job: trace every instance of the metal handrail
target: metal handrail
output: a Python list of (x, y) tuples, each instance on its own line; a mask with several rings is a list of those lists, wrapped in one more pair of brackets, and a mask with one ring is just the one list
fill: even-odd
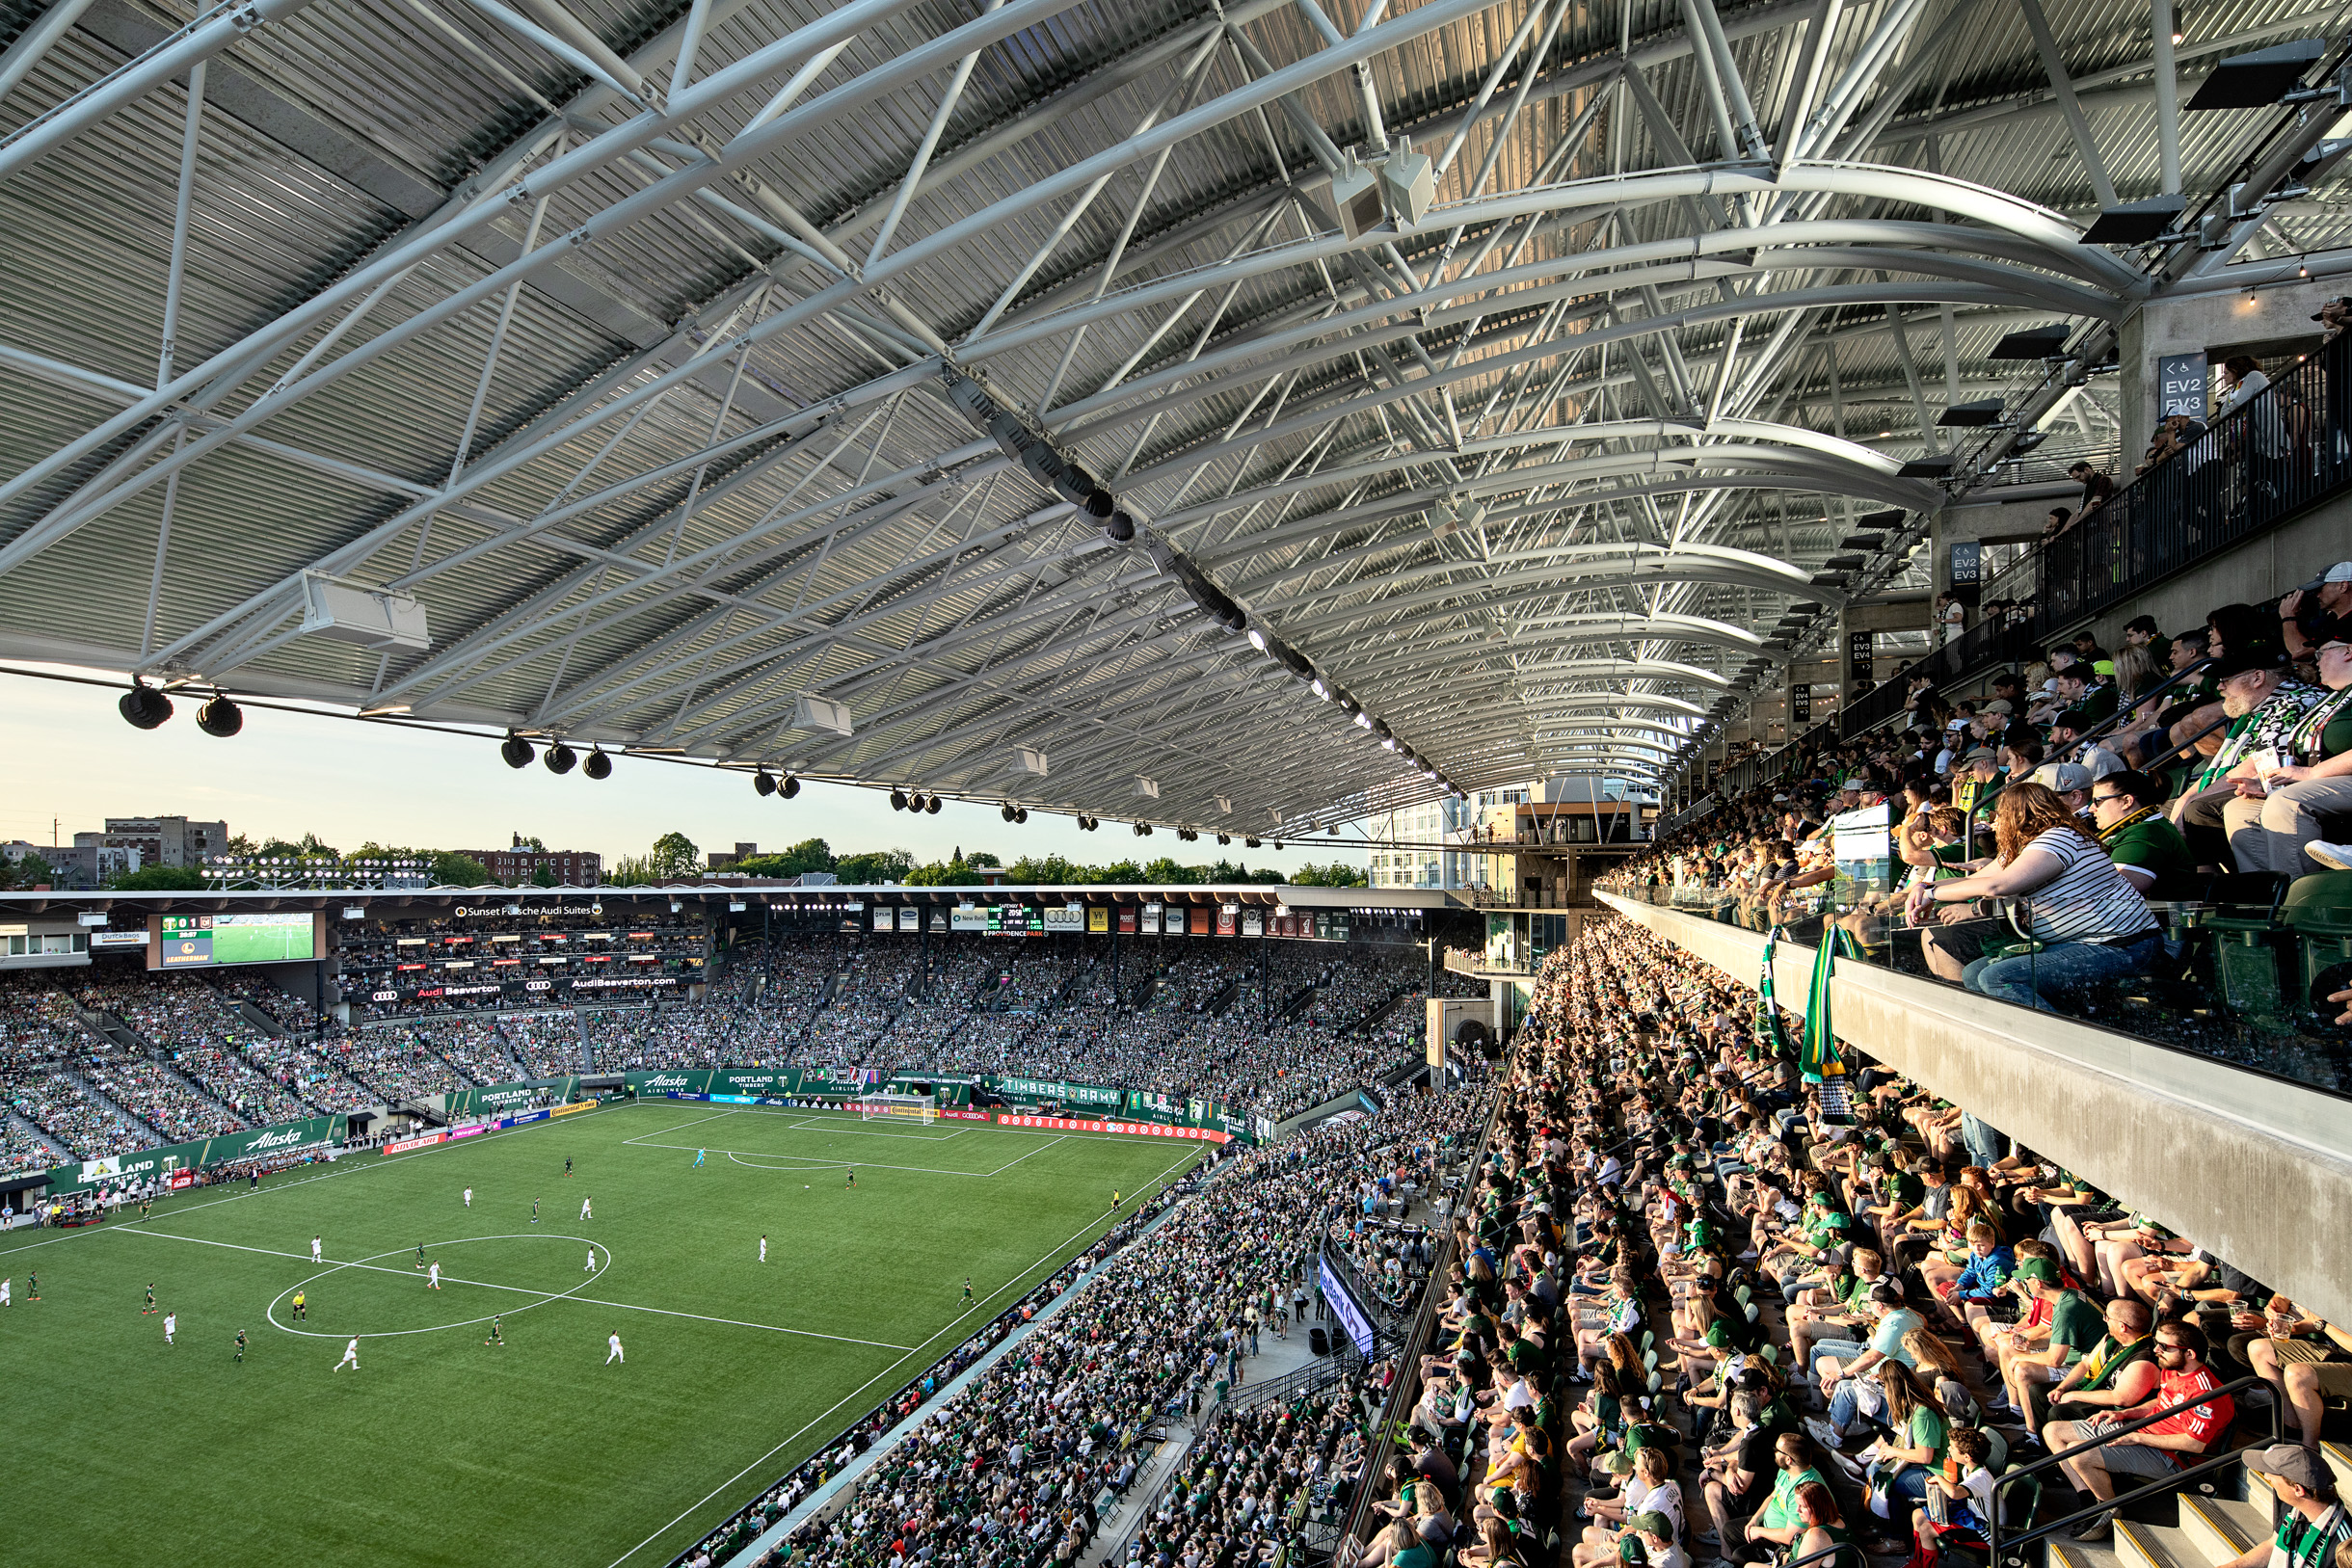
[(2208, 655), (2172, 674), (2145, 691), (2133, 694), (2128, 702), (2123, 701), (2120, 694), (2117, 710), (2081, 736), (2076, 745), (2076, 749), (2096, 744), (2101, 737), (2117, 729), (2138, 708), (2185, 680), (2200, 676), (2216, 661)]
[[(2174, 744), (2149, 760), (2149, 767), (2140, 771), (2146, 771), (2193, 747), (2203, 739), (2234, 721), (2226, 714), (2184, 740)], [(1980, 811), (1997, 799), (2000, 791), (1996, 790), (1982, 796), (1971, 805), (1964, 826), (1963, 844), (1972, 846)]]
[[(1358, 1539), (1374, 1501), (1374, 1458), (1385, 1449), (1403, 1410), (1419, 1397), (1421, 1378), (1417, 1359), (1434, 1325), (1441, 1287), (1457, 1250), (1451, 1225), (1433, 1262), (1419, 1309), (1405, 1337), (1389, 1395), (1378, 1413), (1373, 1441), (1366, 1445), (1365, 1473), (1357, 1477), (1349, 1512), (1338, 1536), (1339, 1543)], [(1469, 1163), (1470, 1182), (1485, 1167), (1495, 1130), (1501, 1120), (1505, 1102), (1499, 1088), (1485, 1125)]]
[[(2242, 1461), (2243, 1451), (2230, 1450), (2210, 1456), (2154, 1483), (2078, 1509), (2059, 1519), (2029, 1528), (2004, 1543), (2000, 1526), (2001, 1497), (2013, 1483), (2056, 1467), (2065, 1459), (2107, 1446), (2113, 1440), (2214, 1400), (2269, 1384), (2257, 1374), (2234, 1379), (2197, 1397), (2134, 1420), (2097, 1439), (2007, 1471), (1994, 1483), (1991, 1518), (1987, 1519), (1988, 1557), (1997, 1565), (2005, 1543), (2013, 1551), (2099, 1515), (2120, 1509), (2125, 1498), (2176, 1490), (2183, 1483)], [(2284, 1441), (2284, 1402), (2274, 1397), (2269, 1402), (2272, 1445)]]
[(1867, 1558), (1862, 1549), (1853, 1542), (1833, 1542), (1830, 1547), (1789, 1560), (1782, 1568), (1804, 1568), (1808, 1564), (1835, 1557), (1842, 1554), (1851, 1554), (1854, 1560), (1846, 1568), (1866, 1568)]

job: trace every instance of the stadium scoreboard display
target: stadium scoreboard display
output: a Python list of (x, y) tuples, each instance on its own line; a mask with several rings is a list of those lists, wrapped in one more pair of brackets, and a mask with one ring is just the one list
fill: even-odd
[(149, 916), (148, 968), (153, 970), (316, 960), (324, 953), (324, 913), (315, 911), (275, 911), (267, 912)]

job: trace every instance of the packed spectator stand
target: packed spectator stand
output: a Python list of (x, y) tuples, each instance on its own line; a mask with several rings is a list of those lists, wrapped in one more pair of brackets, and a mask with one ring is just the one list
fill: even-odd
[[(1074, 1562), (1095, 1543), (1104, 1505), (1134, 1484), (1142, 1461), (1181, 1427), (1199, 1435), (1179, 1484), (1153, 1500), (1130, 1548), (1161, 1565), (1262, 1562), (1333, 1506), (1367, 1448), (1362, 1427), (1395, 1368), (1356, 1358), (1285, 1404), (1250, 1406), (1243, 1370), (1252, 1343), (1307, 1331), (1297, 1318), (1325, 1226), (1370, 1186), (1428, 1192), (1468, 1155), (1492, 1100), (1487, 1086), (1477, 1082), (1403, 1095), (1372, 1118), (1326, 1124), (1268, 1148), (1229, 1155), (1145, 1225), (1131, 1220), (999, 1322), (1028, 1322), (1047, 1302), (1068, 1295), (975, 1380), (950, 1389), (952, 1375), (975, 1359), (970, 1345), (770, 1491), (742, 1517), (752, 1523), (783, 1517), (896, 1422), (920, 1412), (925, 1419), (873, 1462), (856, 1487), (792, 1528), (789, 1560), (827, 1567), (922, 1561), (939, 1568), (1033, 1568)], [(739, 1547), (753, 1526), (739, 1522), (716, 1533), (703, 1551)], [(1240, 1436), (1271, 1431), (1278, 1441), (1240, 1448)]]
[[(1857, 1056), (1843, 1085), (1807, 1082), (1749, 989), (1624, 920), (1602, 915), (1543, 967), (1529, 1021), (1515, 1041), (1494, 1134), (1386, 1418), (1410, 1429), (1378, 1459), (1337, 1558), (1345, 1566), (1403, 1561), (1613, 1563), (1942, 1561), (1983, 1563), (1995, 1551), (2048, 1538), (2079, 1565), (2111, 1540), (2125, 1561), (2269, 1563), (2271, 1532), (2325, 1565), (2352, 1537), (2335, 1495), (2352, 1457), (2331, 1435), (2352, 1392), (2352, 1333), (2321, 1321), (2205, 1250), (2001, 1135), (1992, 1118), (1942, 1103)], [(2169, 1494), (2199, 1477), (2194, 1510)]]
[[(1275, 1121), (1409, 1070), (1418, 1060), (1426, 957), (1421, 948), (1317, 943), (1128, 943), (1122, 952), (1101, 938), (1027, 943), (973, 935), (926, 942), (824, 932), (741, 944), (699, 999), (494, 1010), (437, 1006), (397, 1016), (357, 1003), (347, 1026), (258, 973), (156, 974), (120, 963), (8, 976), (0, 989), (0, 1065), (11, 1108), (0, 1152), (18, 1170), (317, 1115), (395, 1106), (479, 1086), (579, 1074), (735, 1066), (824, 1065), (1079, 1081), (1230, 1103)], [(438, 928), (412, 922), (362, 937), (389, 955), (404, 942), (442, 940)], [(496, 919), (468, 927), (483, 939), (512, 934)], [(662, 928), (644, 941), (683, 943), (682, 930)]]
[[(1761, 783), (1717, 802), (1601, 880), (1604, 890), (1713, 914), (1755, 928), (1833, 925), (1849, 956), (1951, 981), (2020, 1004), (2097, 1018), (2130, 1010), (2135, 1032), (2337, 1088), (2352, 1080), (2345, 1032), (2352, 1001), (2352, 561), (2339, 561), (2272, 601), (2218, 605), (2198, 625), (2166, 632), (2148, 616), (2130, 622), (2112, 654), (2087, 630), (2061, 647), (2020, 649), (2020, 668), (1995, 676), (1984, 695), (1951, 698), (1915, 678), (1904, 713), (1887, 729), (1774, 757)], [(1837, 856), (1835, 821), (1884, 806), (1892, 834), (1886, 874)]]

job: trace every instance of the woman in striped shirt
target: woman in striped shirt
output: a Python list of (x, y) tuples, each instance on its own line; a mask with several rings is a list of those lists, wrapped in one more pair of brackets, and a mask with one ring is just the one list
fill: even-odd
[(2002, 792), (1995, 809), (1995, 864), (1971, 876), (1924, 884), (1912, 889), (1909, 909), (1915, 923), (1930, 906), (2010, 896), (2024, 901), (2011, 910), (2012, 926), (2031, 939), (2024, 950), (2007, 957), (1978, 957), (1964, 969), (1963, 983), (1987, 995), (2054, 1012), (2049, 993), (2146, 971), (2159, 948), (2160, 929), (2141, 894), (2054, 792), (2040, 784), (2020, 782)]

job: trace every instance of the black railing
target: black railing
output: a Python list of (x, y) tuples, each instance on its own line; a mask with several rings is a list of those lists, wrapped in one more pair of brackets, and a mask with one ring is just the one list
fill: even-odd
[(2261, 391), (2221, 418), (2190, 447), (2142, 474), (2108, 500), (1997, 572), (1980, 591), (1984, 604), (2016, 603), (2026, 611), (2018, 620), (1992, 612), (1840, 713), (1840, 734), (1851, 739), (1900, 710), (1909, 678), (1922, 674), (1942, 690), (2003, 663), (2016, 663), (2050, 638), (2352, 487), (2352, 332), (2279, 372)]
[[(2115, 1511), (2135, 1499), (2175, 1491), (2186, 1483), (2242, 1462), (2244, 1454), (2236, 1449), (2213, 1454), (2131, 1491), (2125, 1491), (2013, 1535), (2001, 1531), (2002, 1497), (2013, 1485), (2058, 1466), (2063, 1460), (2105, 1447), (2117, 1438), (2224, 1396), (2269, 1386), (2261, 1377), (2249, 1374), (2182, 1402), (2117, 1425), (2094, 1441), (2045, 1456), (2027, 1465), (2012, 1467), (1994, 1482), (1991, 1517), (1987, 1520), (1988, 1558), (1999, 1568), (2020, 1568), (2025, 1559), (2020, 1549), (2098, 1516)], [(2273, 1397), (2269, 1402), (2272, 1445), (2284, 1440), (2283, 1401)]]
[[(1724, 769), (1713, 787), (1727, 799), (1778, 776), (1788, 762), (1826, 742), (1856, 739), (1905, 710), (1911, 678), (1922, 676), (1943, 692), (2005, 664), (2016, 665), (2062, 633), (2352, 487), (2352, 332), (2281, 370), (2260, 392), (2214, 422), (2205, 435), (2001, 570), (1979, 590), (1984, 611), (1977, 623), (1863, 694), (1844, 699), (1836, 715), (1768, 756), (1750, 757)], [(2014, 618), (1999, 606), (2014, 605), (2022, 612)]]

